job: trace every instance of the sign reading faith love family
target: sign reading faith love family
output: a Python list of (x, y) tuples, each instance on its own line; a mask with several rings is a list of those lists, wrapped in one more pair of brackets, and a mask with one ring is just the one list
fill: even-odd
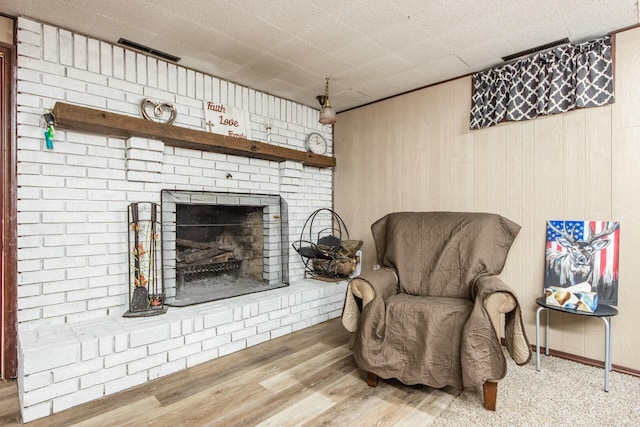
[(208, 131), (214, 133), (237, 138), (247, 139), (251, 139), (251, 130), (248, 111), (223, 104), (205, 101), (205, 119)]

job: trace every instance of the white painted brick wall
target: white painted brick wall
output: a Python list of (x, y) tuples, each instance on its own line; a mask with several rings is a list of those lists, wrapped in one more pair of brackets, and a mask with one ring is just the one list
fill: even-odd
[[(25, 18), (19, 18), (17, 54), (18, 268), (19, 376), (21, 409), (25, 422), (116, 392), (340, 315), (337, 299), (344, 296), (344, 284), (311, 283), (303, 279), (303, 264), (290, 247), (289, 287), (269, 291), (269, 296), (243, 296), (229, 301), (179, 309), (171, 308), (167, 314), (151, 319), (121, 319), (128, 306), (128, 261), (126, 210), (129, 202), (160, 201), (160, 189), (211, 191), (268, 192), (282, 195), (289, 207), (290, 242), (298, 239), (303, 222), (316, 208), (331, 207), (332, 170), (307, 167), (295, 162), (276, 162), (166, 146), (162, 141), (120, 138), (56, 130), (53, 151), (45, 148), (40, 115), (59, 101), (140, 117), (139, 104), (144, 97), (175, 104), (179, 114), (174, 125), (205, 131), (203, 101), (210, 100), (248, 110), (254, 139), (303, 151), (305, 137), (312, 131), (323, 133), (332, 148), (331, 128), (319, 124), (317, 110), (103, 42)], [(308, 287), (322, 290), (304, 293)]]
[[(322, 132), (330, 142), (330, 128), (317, 123), (317, 110), (136, 53), (109, 44), (20, 17), (18, 24), (18, 241), (19, 283), (24, 286), (59, 284), (72, 280), (117, 274), (119, 280), (125, 280), (127, 258), (125, 216), (127, 203), (138, 201), (159, 201), (158, 191), (163, 188), (215, 191), (268, 192), (281, 194), (298, 215), (291, 215), (290, 241), (297, 239), (299, 230), (306, 217), (318, 207), (331, 207), (331, 169), (308, 168), (291, 161), (281, 163), (164, 146), (163, 142), (133, 137), (129, 140), (57, 130), (53, 150), (44, 147), (40, 115), (60, 101), (139, 116), (139, 103), (145, 96), (172, 103), (179, 109), (176, 125), (204, 130), (203, 101), (210, 100), (248, 109), (252, 128), (257, 137), (267, 142), (266, 125), (270, 122), (272, 143), (302, 150), (307, 133), (313, 131)], [(82, 289), (49, 286), (46, 294), (18, 293), (25, 301), (19, 303), (19, 330), (30, 330), (41, 326), (103, 316), (118, 316), (125, 312), (128, 298), (126, 283), (88, 293), (91, 282), (85, 282)], [(303, 277), (303, 267), (296, 253), (291, 251), (290, 281)], [(42, 260), (42, 270), (26, 264), (29, 260)], [(44, 308), (37, 314), (32, 310), (35, 303)], [(227, 172), (233, 174), (233, 179), (226, 179)], [(43, 237), (49, 237), (41, 247)]]

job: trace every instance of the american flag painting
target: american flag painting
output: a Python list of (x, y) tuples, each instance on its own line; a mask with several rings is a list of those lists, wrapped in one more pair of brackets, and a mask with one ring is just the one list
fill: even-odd
[(591, 287), (591, 292), (597, 292), (599, 304), (617, 305), (620, 226), (618, 222), (606, 221), (588, 221), (576, 220), (572, 221), (558, 220), (547, 221), (546, 252), (545, 288), (552, 286), (565, 288), (576, 285), (588, 283)]

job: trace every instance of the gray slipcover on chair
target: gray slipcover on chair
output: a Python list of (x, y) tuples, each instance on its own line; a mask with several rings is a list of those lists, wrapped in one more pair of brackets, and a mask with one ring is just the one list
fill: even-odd
[(374, 223), (372, 229), (380, 269), (367, 272), (351, 280), (348, 287), (342, 319), (344, 326), (352, 333), (352, 349), (358, 366), (367, 372), (369, 385), (375, 386), (378, 377), (395, 378), (406, 384), (422, 384), (437, 388), (453, 386), (459, 389), (484, 387), (485, 408), (495, 410), (497, 382), (506, 375), (506, 364), (497, 330), (500, 313), (505, 313), (505, 336), (508, 352), (517, 364), (522, 365), (531, 359), (531, 351), (523, 327), (519, 304), (513, 292), (497, 275), (502, 271), (510, 248), (521, 226), (499, 215), (483, 213), (433, 212), (400, 212), (387, 215)]

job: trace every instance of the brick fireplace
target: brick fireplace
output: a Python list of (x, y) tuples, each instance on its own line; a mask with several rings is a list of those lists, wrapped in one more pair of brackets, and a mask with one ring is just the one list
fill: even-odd
[(288, 225), (288, 211), (286, 201), (277, 195), (228, 192), (211, 192), (172, 190), (163, 190), (161, 200), (163, 221), (162, 244), (163, 276), (167, 298), (166, 303), (171, 306), (183, 306), (278, 288), (288, 285), (289, 246)]
[[(332, 170), (308, 166), (294, 161), (272, 161), (169, 146), (159, 140), (136, 137), (126, 138), (57, 130), (53, 149), (46, 149), (39, 117), (59, 101), (137, 117), (142, 98), (173, 103), (179, 112), (174, 126), (204, 130), (204, 104), (211, 101), (248, 110), (253, 139), (302, 151), (309, 131), (320, 132), (331, 142), (331, 128), (318, 125), (318, 110), (68, 31), (21, 17), (18, 21), (17, 95), (18, 225), (18, 378), (23, 421), (28, 421), (84, 403), (341, 315), (346, 282), (328, 283), (304, 279), (304, 265), (289, 243), (298, 237), (307, 217), (318, 208), (332, 206)], [(262, 281), (276, 289), (182, 307), (169, 307), (167, 313), (149, 318), (122, 318), (128, 307), (127, 205), (136, 202), (162, 203), (162, 192), (214, 195), (246, 194), (252, 197), (275, 197), (279, 203), (229, 202), (217, 203), (262, 219), (263, 243)], [(176, 263), (166, 265), (167, 297), (176, 297)], [(277, 230), (269, 223), (282, 214), (280, 200), (287, 204), (287, 228)]]

